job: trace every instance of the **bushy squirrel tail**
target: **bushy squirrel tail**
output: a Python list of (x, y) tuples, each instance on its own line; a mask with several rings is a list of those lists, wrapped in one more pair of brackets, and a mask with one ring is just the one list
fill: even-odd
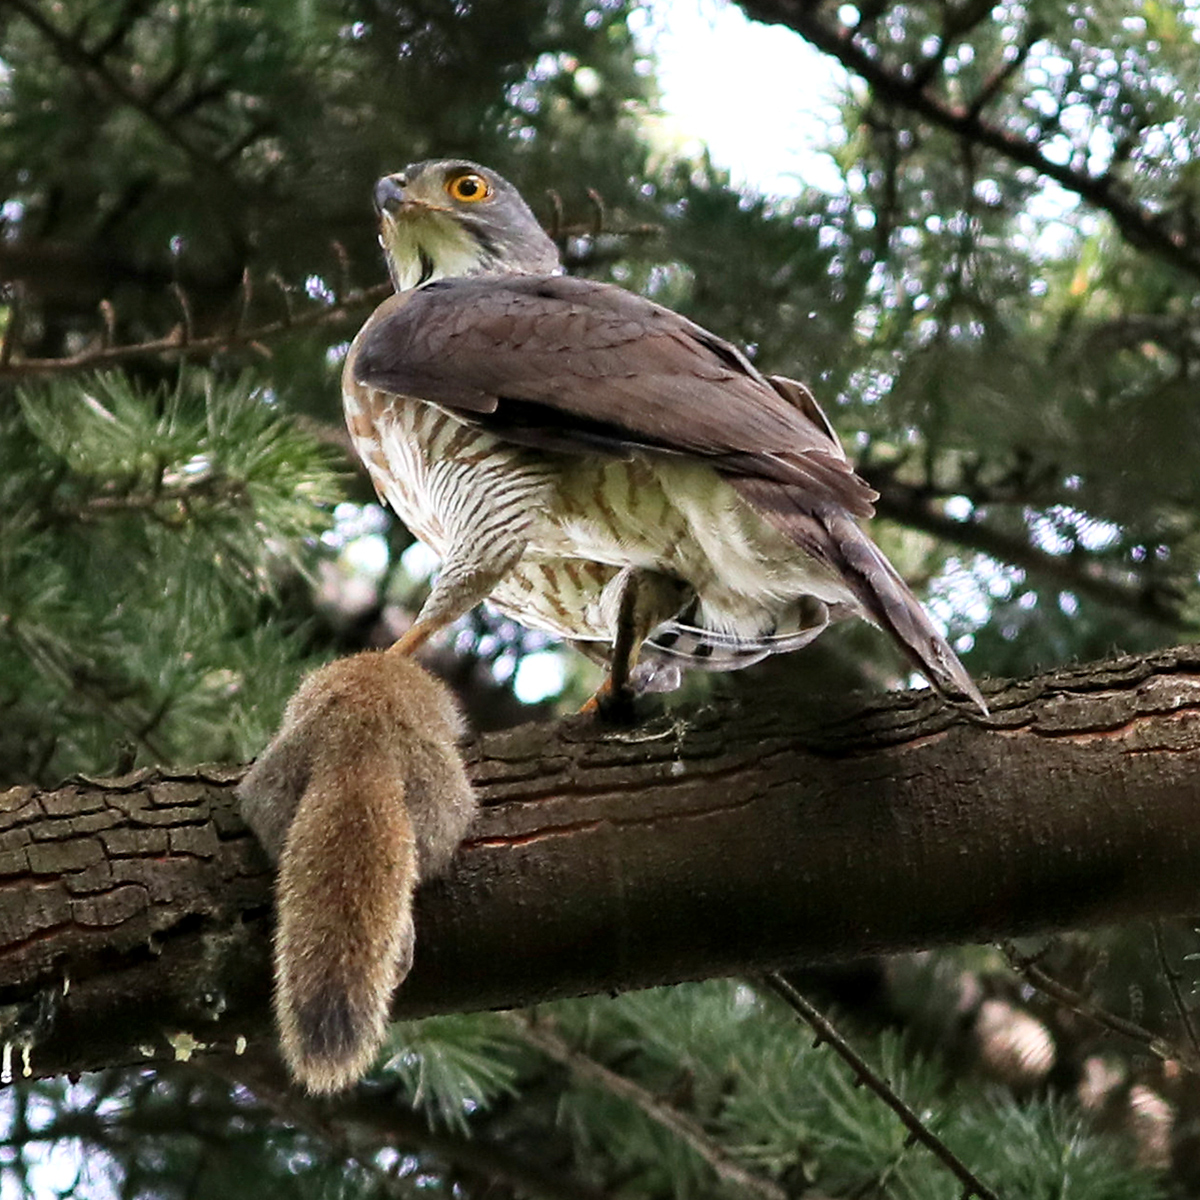
[(279, 867), (275, 951), (275, 1008), (285, 1060), (297, 1080), (312, 1092), (333, 1092), (352, 1085), (368, 1070), (384, 1039), (392, 992), (411, 967), (414, 949), (413, 894), (419, 881), (441, 871), (457, 847), (476, 808), (456, 745), (461, 724), (449, 691), (407, 656), (368, 652), (335, 662), (311, 674), (290, 701), (281, 728), (239, 788), (243, 814)]
[(278, 914), (275, 947), (275, 1010), (285, 1059), (295, 1078), (311, 1092), (333, 1092), (354, 1084), (369, 1068), (384, 1038), (392, 992), (411, 967), (414, 949), (412, 898), (417, 880), (417, 850), (405, 806), (403, 781), (383, 773), (359, 770), (349, 777), (315, 777), (302, 797), (281, 858), (277, 891)]

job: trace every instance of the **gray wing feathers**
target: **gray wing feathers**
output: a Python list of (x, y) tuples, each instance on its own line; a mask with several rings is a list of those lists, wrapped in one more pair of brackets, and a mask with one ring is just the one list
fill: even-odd
[(816, 490), (814, 498), (862, 516), (871, 514), (874, 493), (849, 467), (839, 443), (808, 392), (790, 381), (768, 381), (733, 346), (675, 313), (611, 285), (561, 277), (445, 280), (386, 301), (361, 335), (353, 370), (357, 381), (377, 389), (434, 403), (513, 441), (543, 449), (627, 453), (638, 449), (706, 457), (722, 472), (782, 480)]
[(824, 412), (819, 406), (810, 389), (804, 383), (781, 376), (767, 376), (766, 379), (781, 396), (804, 414), (815, 425), (823, 430), (831, 444), (831, 452), (845, 461), (846, 455), (839, 438)]

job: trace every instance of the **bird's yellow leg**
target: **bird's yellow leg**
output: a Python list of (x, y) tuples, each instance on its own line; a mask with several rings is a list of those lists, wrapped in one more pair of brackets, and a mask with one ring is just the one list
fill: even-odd
[(388, 648), (387, 652), (405, 655), (412, 655), (425, 644), (431, 636), (445, 626), (444, 622), (418, 620)]
[(471, 541), (453, 548), (447, 555), (430, 594), (423, 605), (414, 623), (389, 649), (389, 653), (412, 654), (422, 647), (429, 638), (468, 612), (486, 598), (519, 558), (523, 548), (522, 541), (493, 541), (485, 550)]
[(613, 621), (613, 646), (608, 676), (595, 693), (581, 708), (579, 712), (596, 713), (613, 720), (628, 720), (632, 718), (633, 691), (630, 680), (638, 661), (642, 645), (653, 629), (679, 611), (688, 598), (685, 586), (666, 576), (627, 568), (613, 581), (618, 589), (616, 610)]
[(638, 637), (637, 622), (637, 584), (632, 580), (623, 588), (617, 618), (611, 661), (608, 674), (599, 688), (580, 709), (581, 713), (597, 713), (615, 719), (628, 718), (631, 714), (633, 694), (629, 681), (647, 630)]

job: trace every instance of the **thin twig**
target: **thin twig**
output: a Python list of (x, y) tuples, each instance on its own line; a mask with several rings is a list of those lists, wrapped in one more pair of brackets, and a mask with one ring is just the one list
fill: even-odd
[(170, 287), (180, 308), (182, 317), (182, 346), (189, 346), (193, 339), (193, 324), (191, 306), (185, 290), (177, 281), (173, 281)]
[(246, 486), (238, 480), (208, 477), (198, 477), (181, 484), (162, 485), (150, 491), (132, 491), (94, 495), (73, 506), (54, 506), (51, 511), (55, 518), (84, 522), (94, 522), (108, 515), (138, 512), (153, 516), (157, 513), (165, 528), (174, 528), (184, 523), (172, 512), (182, 506), (188, 506), (190, 518), (192, 503), (201, 499), (226, 510), (247, 505), (249, 498)]
[(337, 262), (337, 276), (335, 284), (333, 298), (335, 303), (340, 303), (352, 290), (350, 283), (351, 267), (349, 254), (345, 246), (340, 240), (335, 239), (330, 243)]
[(588, 198), (593, 207), (594, 220), (591, 231), (592, 237), (598, 237), (604, 228), (606, 213), (603, 197), (597, 189), (589, 187), (587, 191)]
[(552, 241), (559, 242), (563, 222), (564, 211), (561, 195), (554, 189), (547, 189), (546, 193), (551, 203), (552, 208), (551, 223), (547, 231)]
[(1002, 942), (1000, 947), (1011, 967), (1036, 989), (1087, 1020), (1111, 1032), (1135, 1042), (1156, 1058), (1178, 1062), (1181, 1067), (1193, 1073), (1200, 1073), (1200, 1060), (1144, 1027), (1105, 1009), (1048, 975), (1031, 957), (1022, 954), (1012, 942)]
[(304, 328), (351, 326), (356, 313), (377, 303), (392, 292), (391, 284), (383, 284), (348, 297), (344, 303), (315, 309), (290, 319), (276, 320), (246, 331), (236, 330), (183, 341), (179, 328), (164, 337), (126, 346), (95, 348), (59, 358), (25, 359), (0, 365), (0, 380), (38, 378), (69, 374), (80, 371), (101, 369), (142, 359), (163, 356), (203, 356), (237, 347), (255, 347), (258, 343)]
[(295, 322), (292, 301), (292, 291), (278, 270), (273, 270), (268, 277), (270, 282), (274, 284), (280, 293), (286, 314), (285, 323), (285, 328), (290, 328)]
[(932, 1132), (879, 1074), (873, 1070), (841, 1036), (835, 1028), (803, 995), (777, 972), (765, 976), (765, 983), (814, 1030), (820, 1042), (826, 1042), (851, 1069), (859, 1081), (881, 1099), (897, 1116), (909, 1133), (911, 1142), (922, 1144), (941, 1161), (964, 1186), (963, 1197), (977, 1196), (981, 1200), (999, 1200), (997, 1194), (979, 1179), (937, 1135)]
[(0, 338), (0, 371), (8, 366), (15, 348), (18, 345), (22, 330), (23, 306), (22, 308), (23, 294), (20, 284), (12, 284), (8, 321)]
[(1198, 1063), (1200, 1061), (1200, 1043), (1190, 1009), (1186, 1005), (1179, 986), (1180, 972), (1169, 964), (1162, 937), (1160, 921), (1156, 920), (1152, 923), (1152, 931), (1157, 955), (1163, 972), (1166, 978), (1175, 1008), (1186, 1032), (1189, 1043)]
[(694, 1120), (658, 1098), (635, 1082), (614, 1072), (584, 1053), (573, 1048), (551, 1030), (545, 1022), (511, 1014), (506, 1018), (523, 1040), (566, 1068), (579, 1079), (594, 1084), (632, 1104), (651, 1120), (677, 1137), (703, 1159), (722, 1180), (740, 1190), (741, 1194), (762, 1197), (766, 1200), (786, 1200), (786, 1192), (777, 1184), (743, 1168)]
[(112, 347), (116, 339), (116, 328), (117, 322), (115, 309), (111, 301), (106, 298), (101, 300), (98, 307), (103, 323), (104, 328), (101, 338), (101, 348), (106, 349)]
[(253, 298), (253, 279), (248, 266), (243, 268), (242, 276), (239, 290), (240, 300), (233, 330), (234, 335), (240, 335), (248, 317)]
[(662, 226), (654, 223), (642, 223), (617, 227), (597, 228), (595, 217), (587, 223), (580, 222), (564, 225), (559, 228), (558, 239), (604, 234), (619, 239), (661, 236), (664, 231)]

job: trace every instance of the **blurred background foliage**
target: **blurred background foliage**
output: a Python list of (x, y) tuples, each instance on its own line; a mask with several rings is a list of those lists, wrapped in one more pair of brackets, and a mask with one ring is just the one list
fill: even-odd
[[(395, 637), (418, 607), (433, 564), (373, 498), (341, 435), (338, 373), (346, 342), (384, 292), (369, 195), (376, 176), (428, 155), (463, 154), (496, 167), (520, 185), (577, 272), (634, 287), (745, 345), (763, 368), (809, 381), (881, 499), (877, 536), (947, 628), (973, 674), (1009, 675), (1192, 639), (1200, 622), (1200, 316), (1200, 14), (1191, 3), (811, 3), (745, 0), (749, 16), (786, 23), (848, 70), (826, 144), (839, 185), (760, 196), (670, 135), (659, 113), (653, 24), (628, 0), (0, 0), (0, 783), (53, 783), (70, 772), (250, 757), (262, 744), (305, 667)], [(4, 1095), (0, 1192), (88, 1196), (373, 1195), (697, 1197), (756, 1193), (816, 1197), (958, 1196), (960, 1187), (823, 1048), (813, 1049), (775, 998), (746, 984), (715, 983), (555, 1007), (537, 1015), (563, 1052), (554, 1057), (522, 1018), (460, 1017), (398, 1030), (391, 1066), (362, 1098), (393, 1121), (334, 1127), (192, 1070), (16, 1085)], [(968, 950), (807, 974), (799, 981), (857, 1031), (868, 1054), (970, 1165), (1005, 1197), (1182, 1197), (1200, 1186), (1200, 1108), (1188, 1022), (1196, 939), (1185, 929), (1137, 930), (1059, 940), (1036, 965), (1079, 994), (1079, 1005), (1049, 1001), (996, 950)], [(483, 611), (462, 624), (434, 655), (481, 729), (550, 715), (595, 680), (576, 657)], [(896, 687), (909, 678), (880, 635), (860, 625), (834, 631), (808, 651), (686, 689)], [(1155, 1032), (1129, 1048), (1079, 1013), (1095, 1003)], [(599, 1082), (587, 1063), (638, 1084), (645, 1104)], [(685, 1113), (707, 1140), (689, 1142), (663, 1115)]]

